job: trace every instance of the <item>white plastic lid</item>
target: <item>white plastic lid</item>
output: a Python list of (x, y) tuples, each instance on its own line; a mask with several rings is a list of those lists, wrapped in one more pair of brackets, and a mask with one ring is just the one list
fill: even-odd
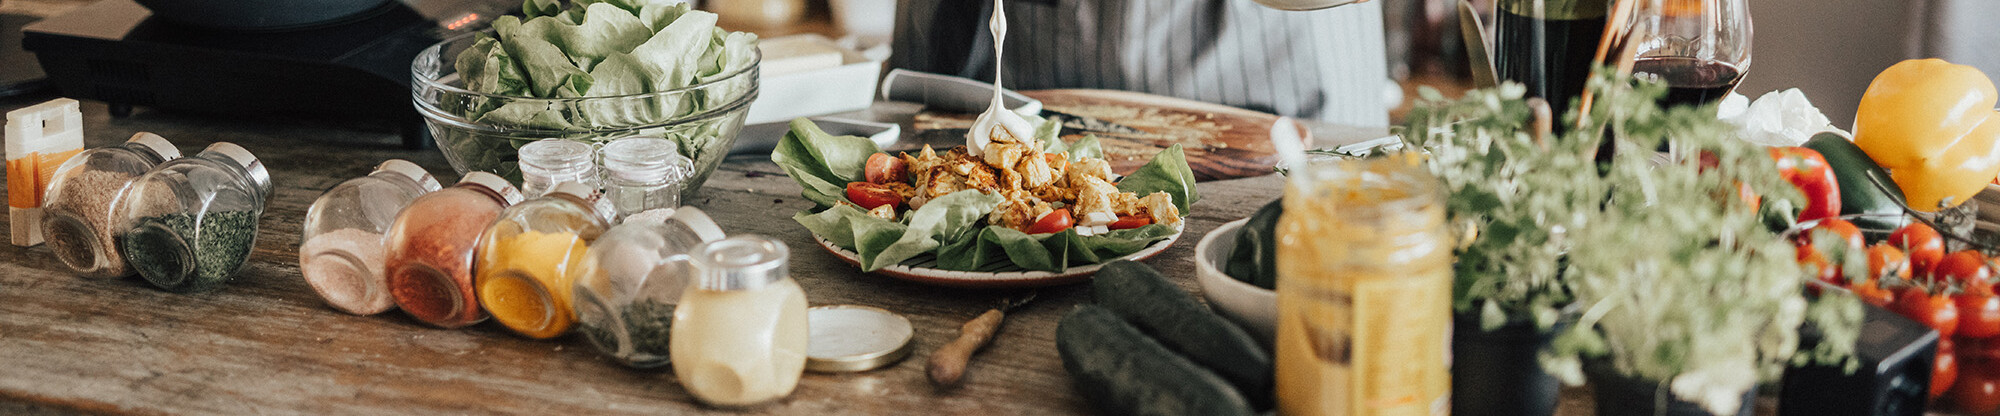
[(60, 98), (46, 102), (6, 113), (5, 150), (8, 157), (18, 157), (48, 149), (80, 149), (83, 145), (81, 114), (77, 100), (66, 98)]
[(426, 192), (438, 191), (442, 186), (427, 170), (416, 164), (403, 159), (390, 159), (381, 163), (374, 170), (378, 172), (391, 172), (408, 178), (417, 183)]
[(158, 155), (164, 160), (171, 160), (181, 158), (182, 154), (177, 147), (172, 144), (164, 138), (156, 134), (148, 132), (135, 133), (126, 143), (136, 143), (144, 146)]
[(587, 185), (572, 181), (566, 181), (557, 184), (549, 190), (547, 194), (562, 194), (572, 196), (579, 199), (588, 200), (597, 190)]
[(486, 188), (500, 195), (507, 205), (511, 205), (521, 202), (523, 198), (522, 193), (513, 185), (505, 179), (489, 172), (477, 171), (468, 173), (462, 177), (458, 184), (470, 184)]
[(272, 190), (271, 179), (268, 172), (259, 159), (242, 147), (229, 142), (217, 142), (205, 148), (202, 153), (214, 153), (223, 155), (232, 160), (244, 169), (248, 174), (254, 185), (258, 188), (261, 197), (268, 197)]

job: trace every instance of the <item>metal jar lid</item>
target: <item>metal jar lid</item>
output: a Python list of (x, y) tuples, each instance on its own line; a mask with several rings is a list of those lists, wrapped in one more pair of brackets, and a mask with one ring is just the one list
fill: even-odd
[(891, 365), (910, 355), (913, 347), (913, 327), (907, 318), (879, 308), (854, 305), (831, 305), (809, 308), (808, 313), (810, 333), (806, 369), (817, 372), (830, 373), (867, 371)]

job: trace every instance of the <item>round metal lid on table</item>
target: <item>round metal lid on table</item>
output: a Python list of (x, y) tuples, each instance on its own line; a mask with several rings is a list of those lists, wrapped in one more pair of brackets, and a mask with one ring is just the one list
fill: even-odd
[(879, 308), (851, 305), (829, 305), (810, 308), (808, 313), (810, 333), (806, 369), (817, 372), (856, 372), (872, 370), (893, 364), (908, 356), (912, 350), (913, 327), (906, 318)]

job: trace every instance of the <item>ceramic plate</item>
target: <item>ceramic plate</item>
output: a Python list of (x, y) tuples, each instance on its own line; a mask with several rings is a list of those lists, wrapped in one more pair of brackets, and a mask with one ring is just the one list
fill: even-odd
[[(1102, 263), (1068, 268), (1060, 272), (1022, 270), (1005, 259), (1000, 259), (986, 265), (979, 271), (967, 271), (945, 270), (933, 268), (936, 258), (934, 254), (923, 254), (904, 262), (877, 270), (871, 273), (914, 282), (943, 286), (973, 288), (1023, 288), (1061, 285), (1081, 282), (1089, 278), (1101, 267)], [(1153, 257), (1168, 248), (1185, 233), (1186, 220), (1176, 226), (1175, 233), (1141, 250), (1116, 259), (1133, 260), (1142, 260)], [(859, 255), (853, 251), (842, 248), (815, 234), (814, 238), (820, 246), (849, 264), (859, 267)]]

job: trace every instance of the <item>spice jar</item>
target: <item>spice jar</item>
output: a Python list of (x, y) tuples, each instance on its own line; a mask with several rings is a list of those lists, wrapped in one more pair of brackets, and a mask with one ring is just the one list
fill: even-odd
[(404, 160), (392, 159), (379, 164), (369, 175), (348, 180), (335, 186), (315, 200), (307, 211), (301, 233), (299, 268), (304, 279), (329, 306), (350, 314), (367, 315), (383, 312), (395, 306), (388, 292), (384, 273), (385, 234), (401, 209), (420, 196), (440, 189), (440, 183), (420, 166)]
[(602, 153), (606, 179), (604, 196), (611, 201), (615, 211), (614, 219), (621, 221), (629, 215), (645, 211), (679, 206), (684, 185), (693, 170), (692, 161), (679, 153), (677, 142), (657, 137), (634, 137), (615, 140), (603, 146)]
[(695, 276), (689, 261), (691, 250), (700, 243), (724, 239), (724, 233), (704, 212), (692, 207), (663, 210), (668, 213), (664, 221), (640, 221), (635, 217), (610, 229), (592, 244), (578, 272), (573, 291), (578, 328), (600, 352), (628, 366), (639, 368), (650, 368), (667, 364), (670, 360), (669, 340), (675, 308), (684, 289)]
[(137, 133), (121, 145), (86, 150), (71, 158), (59, 167), (48, 186), (43, 205), (42, 234), (54, 254), (69, 268), (80, 276), (95, 278), (120, 277), (130, 275), (132, 271), (117, 247), (115, 214), (129, 194), (131, 182), (161, 163), (181, 157), (180, 151), (162, 137), (149, 133)]
[(476, 255), (476, 289), (481, 305), (497, 321), (518, 334), (537, 339), (551, 338), (565, 333), (575, 322), (572, 306), (572, 281), (590, 243), (610, 227), (599, 215), (588, 200), (595, 190), (576, 182), (561, 182), (545, 195), (507, 208), (482, 236)]
[(787, 275), (788, 250), (784, 244), (771, 238), (753, 235), (733, 237), (697, 245), (690, 259), (697, 276), (681, 296), (670, 332), (670, 354), (676, 376), (690, 393), (707, 404), (719, 406), (747, 406), (785, 397), (795, 388), (805, 365), (809, 333), (806, 298), (800, 286)]
[(384, 268), (390, 293), (397, 306), (417, 320), (440, 327), (455, 328), (474, 324), (487, 317), (478, 305), (473, 286), (474, 255), (479, 238), (507, 207), (522, 200), (519, 190), (502, 178), (487, 172), (470, 172), (454, 186), (419, 197), (401, 210), (389, 229)]
[(120, 251), (135, 271), (159, 288), (174, 292), (195, 292), (218, 288), (230, 280), (247, 259), (254, 244), (263, 207), (272, 189), (270, 176), (259, 160), (244, 148), (231, 143), (219, 142), (190, 157), (165, 162), (134, 181), (121, 211)]
[(561, 139), (544, 139), (531, 142), (518, 150), (519, 164), (523, 180), (520, 190), (526, 198), (540, 197), (551, 190), (557, 184), (565, 182), (577, 182), (594, 189), (599, 188), (600, 178), (593, 156), (592, 145), (583, 142)]

